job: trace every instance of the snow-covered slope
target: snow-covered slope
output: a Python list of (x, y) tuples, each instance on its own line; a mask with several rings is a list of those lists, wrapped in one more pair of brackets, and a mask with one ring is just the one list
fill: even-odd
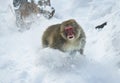
[[(0, 83), (120, 83), (120, 36), (120, 31), (119, 26), (120, 26), (119, 22), (120, 18), (120, 1), (118, 0), (104, 0), (100, 1), (96, 0), (76, 0), (78, 1), (73, 0), (69, 1), (70, 0), (51, 0), (51, 2), (56, 11), (55, 17), (54, 17), (50, 20), (45, 19), (44, 17), (40, 17), (40, 18), (36, 20), (36, 22), (31, 25), (31, 29), (26, 31), (22, 32), (17, 31), (17, 28), (15, 24), (15, 20), (14, 11), (12, 11), (11, 6), (12, 0), (8, 0), (8, 1), (1, 0), (0, 3)], [(74, 56), (70, 56), (69, 54), (60, 52), (61, 51), (51, 49), (49, 48), (42, 49), (41, 44), (41, 37), (44, 31), (47, 27), (48, 26), (53, 24), (60, 23), (65, 20), (67, 19), (71, 19), (72, 18), (76, 19), (83, 28), (84, 29), (87, 36), (87, 43), (85, 49), (85, 55), (87, 56), (82, 56), (78, 54)], [(104, 22), (107, 21), (108, 24), (101, 30), (96, 30), (95, 27), (96, 26)]]

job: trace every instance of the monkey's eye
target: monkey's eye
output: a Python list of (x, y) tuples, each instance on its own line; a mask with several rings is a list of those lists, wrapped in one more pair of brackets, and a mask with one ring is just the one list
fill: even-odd
[(65, 30), (65, 34), (73, 34), (74, 32), (73, 28), (70, 26), (68, 27), (66, 27)]

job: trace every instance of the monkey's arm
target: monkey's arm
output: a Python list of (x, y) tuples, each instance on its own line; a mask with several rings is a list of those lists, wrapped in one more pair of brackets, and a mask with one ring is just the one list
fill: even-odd
[(80, 54), (84, 54), (84, 49), (86, 42), (85, 38), (82, 38), (80, 41), (80, 46), (81, 44), (80, 51), (79, 49)]
[(84, 48), (86, 43), (86, 36), (83, 30), (82, 29), (82, 34), (80, 34), (80, 51), (79, 49), (80, 54), (82, 54), (83, 56), (84, 52)]
[(50, 46), (51, 48), (58, 49), (62, 51), (63, 51), (63, 48), (62, 48), (64, 44), (64, 39), (58, 34), (55, 36), (54, 37)]

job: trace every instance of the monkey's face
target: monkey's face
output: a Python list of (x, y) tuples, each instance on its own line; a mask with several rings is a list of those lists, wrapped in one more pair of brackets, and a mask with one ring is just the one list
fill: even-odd
[(79, 26), (76, 21), (72, 19), (73, 20), (70, 20), (66, 21), (61, 24), (61, 29), (60, 27), (61, 31), (61, 34), (64, 39), (69, 40), (73, 40), (77, 39), (79, 34), (80, 34), (79, 30)]
[(74, 39), (75, 37), (75, 33), (73, 27), (69, 25), (70, 26), (67, 26), (64, 28), (64, 32), (67, 39), (70, 40)]

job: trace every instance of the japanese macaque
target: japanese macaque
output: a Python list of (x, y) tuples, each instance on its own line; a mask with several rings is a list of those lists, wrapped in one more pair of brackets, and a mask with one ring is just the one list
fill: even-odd
[(60, 24), (56, 24), (48, 27), (44, 33), (43, 32), (42, 41), (43, 48), (48, 47), (55, 49), (57, 49), (63, 52), (68, 52), (73, 53), (77, 51), (81, 53), (79, 54), (83, 54), (84, 50), (84, 48), (86, 41), (86, 37), (84, 32), (80, 25), (73, 19), (72, 19), (65, 21)]
[(19, 9), (21, 18), (23, 19), (33, 14), (38, 15), (36, 14), (40, 14), (40, 8), (37, 6), (38, 5), (33, 2), (29, 3), (31, 2), (27, 2), (22, 4), (21, 5)]
[(17, 27), (21, 28), (19, 30), (19, 31), (23, 31), (31, 28), (30, 27), (30, 26), (33, 21), (34, 23), (34, 20), (37, 16), (38, 15), (40, 14), (40, 9), (37, 5), (37, 3), (36, 5), (33, 1), (31, 2), (25, 2), (20, 4), (18, 9), (15, 9), (16, 17), (16, 23)]
[(102, 24), (95, 27), (96, 29), (100, 29), (104, 28), (105, 25), (107, 25), (107, 22), (106, 22), (102, 23)]

